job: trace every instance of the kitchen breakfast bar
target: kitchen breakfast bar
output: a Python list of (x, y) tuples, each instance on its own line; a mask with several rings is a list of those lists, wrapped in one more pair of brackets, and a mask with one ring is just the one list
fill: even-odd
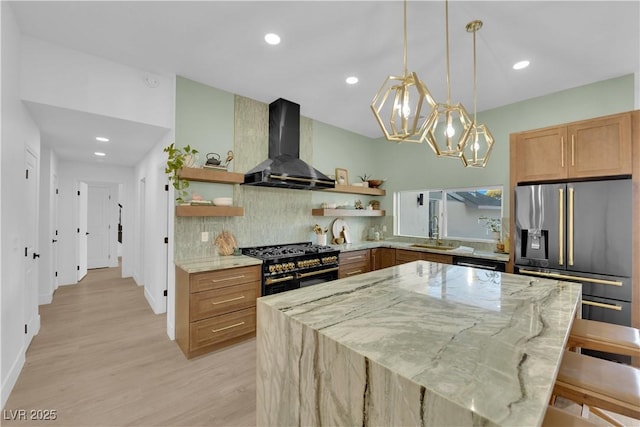
[(257, 299), (257, 425), (302, 425), (361, 426), (365, 425), (500, 426), (540, 426), (544, 417), (571, 325), (581, 298), (581, 285), (577, 284), (423, 261), (417, 261), (356, 276)]

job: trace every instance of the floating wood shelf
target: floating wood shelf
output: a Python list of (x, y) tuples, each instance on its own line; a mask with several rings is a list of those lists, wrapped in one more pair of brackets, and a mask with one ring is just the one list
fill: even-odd
[(244, 208), (231, 206), (176, 206), (176, 216), (188, 217), (191, 216), (209, 217), (220, 216), (244, 216)]
[(357, 217), (355, 216), (370, 217), (378, 217), (385, 216), (385, 210), (377, 210), (355, 209), (321, 209), (312, 209), (312, 216), (334, 216), (339, 217), (346, 216)]
[(340, 185), (336, 184), (335, 188), (325, 190), (325, 191), (342, 193), (359, 194), (377, 196), (385, 196), (387, 191), (383, 190), (385, 189), (364, 187), (348, 185)]
[(201, 168), (182, 168), (179, 173), (180, 178), (192, 181), (220, 183), (240, 184), (244, 182), (244, 174), (213, 169)]

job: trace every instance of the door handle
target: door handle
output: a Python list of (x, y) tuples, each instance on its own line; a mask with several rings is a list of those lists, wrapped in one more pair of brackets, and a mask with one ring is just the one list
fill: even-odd
[(52, 239), (52, 243), (55, 243), (59, 241), (56, 239)]
[(33, 258), (35, 261), (35, 259), (40, 257), (40, 254), (38, 254), (34, 252), (33, 254)]
[(86, 231), (85, 235), (89, 235), (91, 233), (87, 232)]
[(558, 259), (559, 265), (564, 265), (564, 189), (560, 188), (558, 190), (559, 195), (558, 210), (558, 224), (559, 228), (558, 235)]
[(608, 304), (602, 303), (586, 300), (582, 300), (582, 304), (585, 305), (593, 306), (601, 308), (609, 309), (618, 311), (622, 311), (622, 306), (620, 306), (616, 304)]
[(568, 243), (568, 265), (573, 267), (574, 263), (574, 201), (574, 188), (568, 188), (568, 197), (569, 201), (568, 210), (568, 233), (567, 237)]

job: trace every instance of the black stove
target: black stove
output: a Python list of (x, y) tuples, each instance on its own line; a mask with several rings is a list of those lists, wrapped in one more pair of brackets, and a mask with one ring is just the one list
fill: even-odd
[(263, 260), (262, 271), (262, 295), (268, 295), (334, 280), (338, 278), (338, 260), (339, 250), (326, 246), (315, 245), (310, 242), (241, 248), (242, 254)]

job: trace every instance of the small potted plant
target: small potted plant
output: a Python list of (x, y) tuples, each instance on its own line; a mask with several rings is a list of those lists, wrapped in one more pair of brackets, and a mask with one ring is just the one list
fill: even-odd
[(165, 173), (169, 175), (168, 179), (171, 181), (173, 186), (176, 191), (176, 201), (179, 203), (184, 203), (184, 198), (189, 194), (186, 190), (189, 186), (189, 181), (185, 179), (180, 178), (179, 173), (180, 169), (187, 166), (188, 160), (194, 158), (198, 151), (192, 148), (188, 145), (182, 148), (176, 148), (174, 142), (162, 150), (167, 153), (168, 157), (165, 169)]
[(492, 233), (494, 237), (497, 241), (500, 241), (501, 222), (501, 218), (493, 218), (482, 216), (478, 218), (478, 223), (483, 222), (485, 227), (487, 231)]

